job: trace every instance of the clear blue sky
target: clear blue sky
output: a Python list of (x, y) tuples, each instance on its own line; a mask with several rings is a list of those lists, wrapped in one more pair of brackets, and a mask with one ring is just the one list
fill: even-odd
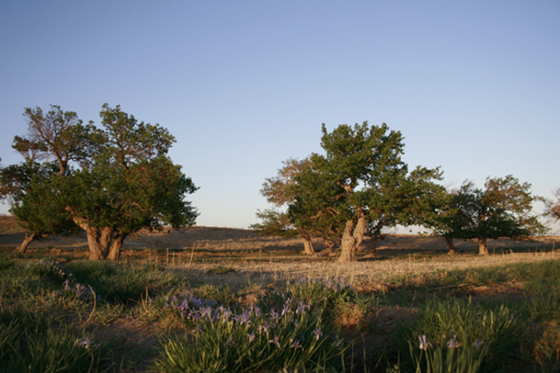
[(274, 176), (282, 161), (291, 157), (302, 158), (313, 152), (320, 152), (320, 129), (323, 122), (331, 129), (342, 123), (388, 124), (391, 129), (402, 131), (405, 138), (405, 160), (411, 166), (443, 167), (446, 185), (458, 186), (467, 178), (481, 186), (487, 177), (511, 174), (533, 185), (533, 193), (548, 196), (560, 185), (560, 1), (546, 1), (341, 1), (230, 1), (0, 1), (0, 154), (3, 166), (22, 161), (10, 147), (14, 136), (25, 134), (24, 108), (54, 104), (75, 112), (85, 121), (98, 121), (102, 103), (118, 105), (142, 121), (161, 124), (177, 137), (171, 156), (201, 189), (189, 198), (200, 211), (199, 225), (245, 227), (256, 222), (255, 211), (269, 206), (259, 192), (265, 178)]

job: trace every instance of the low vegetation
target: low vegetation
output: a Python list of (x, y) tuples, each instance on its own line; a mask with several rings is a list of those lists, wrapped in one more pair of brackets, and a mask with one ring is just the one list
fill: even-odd
[(84, 251), (80, 258), (64, 252), (52, 256), (52, 250), (37, 249), (23, 255), (5, 247), (0, 255), (0, 370), (13, 372), (413, 372), (556, 372), (560, 367), (560, 257), (551, 245), (539, 249), (506, 251), (483, 258), (468, 251), (451, 256), (435, 253), (416, 253), (348, 263), (336, 262), (336, 256), (319, 256), (303, 262), (287, 250), (281, 258), (274, 250), (254, 255), (254, 251), (244, 251), (245, 259), (226, 261), (218, 257), (193, 256), (194, 250), (185, 249), (183, 258), (174, 262), (151, 254), (121, 263), (87, 261)]

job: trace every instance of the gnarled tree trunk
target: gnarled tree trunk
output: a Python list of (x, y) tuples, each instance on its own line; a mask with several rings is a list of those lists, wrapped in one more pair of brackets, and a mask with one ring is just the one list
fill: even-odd
[(313, 244), (310, 238), (308, 237), (301, 236), (304, 246), (304, 254), (309, 255), (313, 255), (316, 253), (314, 249)]
[(108, 260), (117, 261), (119, 258), (123, 243), (128, 234), (122, 232), (109, 227), (92, 227), (87, 220), (77, 217), (73, 217), (74, 222), (86, 232), (90, 254), (89, 257), (90, 260)]
[(29, 244), (37, 238), (37, 235), (34, 233), (29, 232), (25, 232), (25, 236), (24, 240), (18, 248), (17, 251), (23, 254), (24, 253), (25, 253), (27, 249)]
[(484, 237), (479, 237), (478, 240), (478, 254), (481, 255), (488, 255), (487, 239)]
[(109, 250), (109, 251), (107, 259), (113, 261), (118, 261), (120, 257), (120, 253), (121, 253), (124, 240), (128, 235), (127, 233), (122, 232), (118, 231), (115, 236), (112, 244)]
[(449, 236), (445, 236), (444, 238), (446, 242), (446, 246), (449, 251), (448, 250), (448, 254), (452, 254), (451, 255), (456, 253), (456, 250), (453, 243), (453, 238)]
[(367, 224), (364, 212), (361, 207), (355, 206), (355, 210), (358, 218), (355, 228), (354, 225), (354, 220), (347, 221), (341, 242), (341, 255), (338, 260), (340, 262), (347, 262), (354, 261), (357, 250), (363, 240)]

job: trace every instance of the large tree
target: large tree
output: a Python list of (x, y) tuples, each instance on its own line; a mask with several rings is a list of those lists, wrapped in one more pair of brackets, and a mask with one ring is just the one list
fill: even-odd
[[(402, 134), (397, 131), (390, 131), (386, 124), (379, 126), (369, 126), (366, 121), (361, 125), (341, 125), (329, 133), (323, 123), (321, 145), (326, 155), (311, 154), (312, 168), (295, 176), (295, 202), (288, 208), (294, 219), (302, 219), (319, 231), (341, 232), (341, 255), (339, 260), (344, 262), (354, 260), (356, 253), (366, 234), (371, 234), (375, 241), (380, 237), (382, 227), (415, 221), (413, 212), (421, 209), (435, 184), (430, 180), (440, 178), (440, 172), (419, 167), (409, 174), (407, 165), (401, 160), (404, 146)], [(313, 217), (321, 216), (320, 220), (314, 221)]]
[[(98, 129), (91, 123), (84, 127), (74, 115), (56, 115), (60, 110), (56, 106), (52, 116), (55, 120), (41, 121), (42, 115), (40, 109), (33, 111), (26, 110), (26, 114), (31, 118), (29, 135), (24, 138), (16, 137), (15, 144), (38, 159), (53, 159), (58, 172), (50, 172), (41, 184), (30, 182), (31, 190), (20, 189), (27, 198), (21, 198), (21, 211), (35, 211), (32, 206), (43, 197), (49, 197), (59, 216), (86, 230), (91, 260), (118, 260), (125, 237), (143, 228), (160, 229), (164, 223), (176, 227), (193, 224), (198, 213), (184, 197), (198, 189), (181, 171), (181, 167), (172, 163), (167, 154), (175, 139), (168, 131), (160, 126), (139, 122), (132, 116), (122, 111), (119, 106), (112, 108), (104, 104), (101, 113), (103, 129)], [(31, 213), (33, 219), (19, 213), (27, 222), (38, 220), (46, 224), (50, 222), (50, 215)], [(45, 162), (39, 165), (39, 171), (31, 173), (33, 178), (45, 173), (45, 167), (51, 163)], [(72, 123), (67, 126), (59, 125), (58, 118), (72, 118)], [(49, 186), (46, 190), (37, 186)], [(12, 209), (17, 216), (17, 209)]]
[(500, 178), (487, 178), (483, 189), (475, 187), (474, 183), (466, 180), (456, 193), (456, 202), (457, 212), (454, 219), (461, 222), (461, 225), (450, 226), (454, 236), (461, 238), (476, 238), (478, 242), (478, 251), (480, 255), (488, 255), (487, 240), (505, 237), (513, 239), (521, 239), (536, 234), (543, 233), (546, 229), (538, 220), (537, 216), (532, 213), (532, 203), (535, 199), (530, 192), (531, 185), (527, 183), (520, 183), (518, 179), (510, 175)]

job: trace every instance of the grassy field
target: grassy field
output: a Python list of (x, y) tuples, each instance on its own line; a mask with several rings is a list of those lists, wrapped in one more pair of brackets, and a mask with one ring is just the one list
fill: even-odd
[(38, 242), (26, 255), (14, 253), (18, 232), (4, 232), (0, 238), (0, 372), (406, 372), (560, 372), (560, 259), (555, 238), (530, 242), (495, 242), (493, 256), (478, 257), (473, 242), (458, 243), (459, 255), (447, 256), (442, 243), (419, 237), (395, 236), (386, 240), (372, 259), (360, 253), (358, 262), (343, 264), (335, 262), (337, 253), (326, 249), (311, 258), (301, 255), (299, 241), (274, 238), (260, 238), (247, 231), (200, 227), (178, 233), (142, 234), (132, 240), (126, 248), (123, 263), (87, 262), (82, 238)]

